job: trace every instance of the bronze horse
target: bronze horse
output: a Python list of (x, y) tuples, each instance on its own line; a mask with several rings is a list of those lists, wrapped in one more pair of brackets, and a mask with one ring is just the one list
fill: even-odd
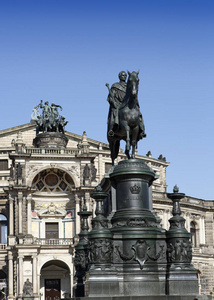
[[(108, 136), (108, 140), (110, 148), (111, 153), (112, 165), (114, 165), (114, 161), (118, 155), (120, 144), (120, 140), (124, 140), (126, 142), (126, 146), (125, 153), (128, 159), (135, 158), (135, 150), (137, 147), (137, 142), (141, 139), (146, 136), (145, 131), (142, 115), (139, 108), (138, 97), (138, 91), (139, 79), (138, 77), (139, 71), (130, 73), (128, 70), (128, 75), (129, 75), (127, 83), (126, 94), (120, 107), (118, 115), (119, 117), (119, 125), (115, 131), (113, 136)], [(131, 158), (129, 153), (131, 148), (132, 146), (132, 151)]]

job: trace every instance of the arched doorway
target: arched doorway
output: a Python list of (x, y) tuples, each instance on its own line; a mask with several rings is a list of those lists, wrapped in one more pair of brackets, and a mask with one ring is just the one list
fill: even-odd
[(40, 291), (41, 299), (44, 300), (56, 300), (64, 298), (68, 298), (71, 297), (71, 291), (70, 270), (68, 266), (68, 265), (63, 262), (59, 260), (51, 260), (44, 264), (41, 270), (40, 285)]

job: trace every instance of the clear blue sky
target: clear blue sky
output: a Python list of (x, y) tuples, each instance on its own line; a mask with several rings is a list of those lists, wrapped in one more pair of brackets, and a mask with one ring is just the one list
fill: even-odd
[(1, 107), (0, 130), (29, 122), (33, 107), (39, 103), (41, 99), (59, 104), (63, 107), (63, 114), (69, 122), (66, 129), (81, 135), (85, 129), (89, 138), (106, 142), (106, 122), (108, 110), (106, 81), (110, 84), (116, 82), (120, 70), (140, 70), (139, 100), (146, 128), (147, 138), (139, 143), (139, 153), (144, 155), (150, 150), (156, 159), (161, 153), (171, 163), (167, 170), (168, 193), (172, 191), (174, 184), (180, 186), (180, 191), (192, 196), (209, 200), (214, 200), (214, 180), (213, 176), (214, 160), (213, 116), (214, 112), (214, 1), (200, 0), (156, 0), (109, 1), (35, 0), (1, 0), (0, 5), (0, 95)]

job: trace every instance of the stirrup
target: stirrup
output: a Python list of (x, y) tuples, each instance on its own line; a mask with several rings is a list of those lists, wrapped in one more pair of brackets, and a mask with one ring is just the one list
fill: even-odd
[(108, 132), (108, 136), (113, 137), (114, 136), (114, 132), (115, 131), (111, 130)]

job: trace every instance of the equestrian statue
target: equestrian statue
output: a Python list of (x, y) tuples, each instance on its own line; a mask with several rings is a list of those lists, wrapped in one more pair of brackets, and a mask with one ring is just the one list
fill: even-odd
[[(127, 82), (126, 81), (127, 76), (126, 72), (122, 71), (118, 75), (120, 82), (113, 84), (110, 89), (107, 83), (106, 85), (109, 91), (109, 94), (107, 99), (110, 105), (109, 109), (108, 120), (108, 125), (107, 136), (110, 148), (111, 153), (112, 165), (114, 165), (114, 161), (118, 155), (120, 144), (120, 140), (124, 140), (126, 143), (125, 153), (128, 159), (135, 158), (135, 149), (137, 149), (137, 145), (138, 141), (146, 136), (145, 132), (145, 128), (138, 100), (138, 92), (139, 80), (138, 76), (139, 72), (134, 71), (131, 73), (128, 71), (129, 76)], [(131, 146), (132, 148), (132, 152), (130, 157)]]

